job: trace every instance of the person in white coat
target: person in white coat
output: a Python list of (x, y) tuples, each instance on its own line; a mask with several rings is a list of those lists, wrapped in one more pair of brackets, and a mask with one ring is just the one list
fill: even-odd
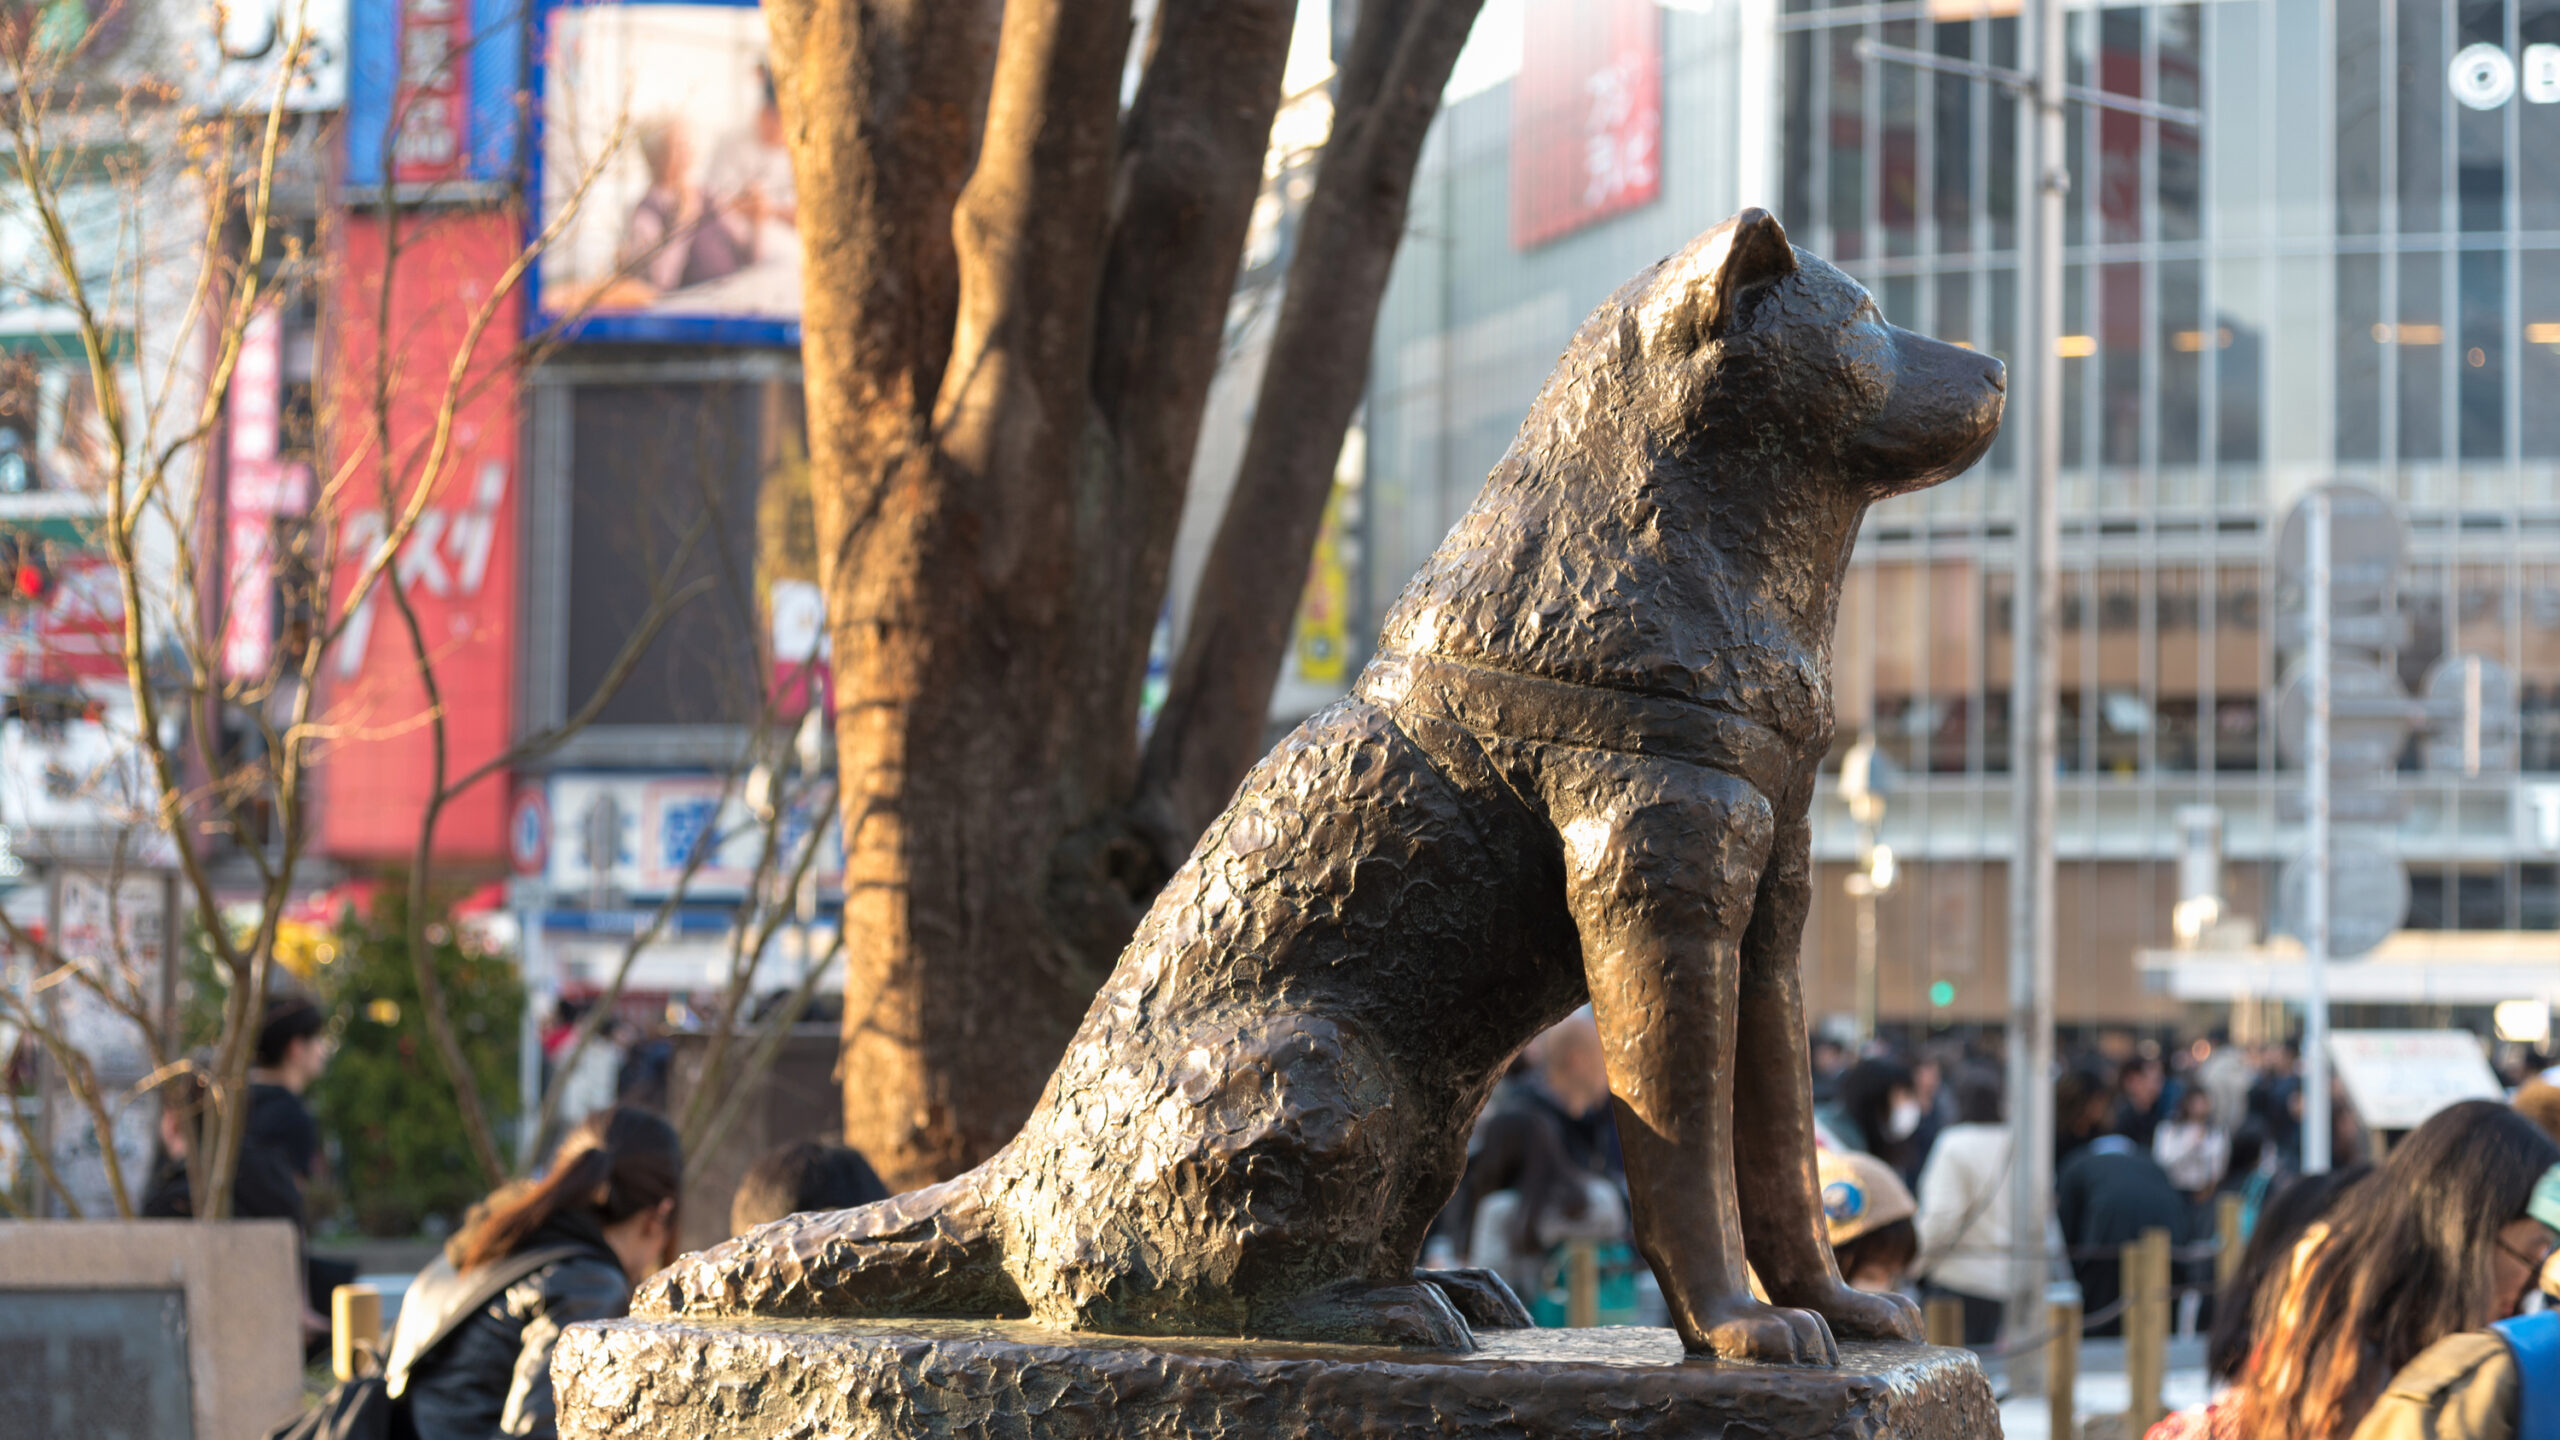
[(1988, 1346), (1998, 1337), (2009, 1282), (2012, 1137), (2004, 1122), (2002, 1083), (1996, 1070), (1975, 1065), (1955, 1078), (1958, 1121), (1941, 1132), (1918, 1179), (1916, 1227), (1919, 1251), (1911, 1273), (1922, 1282), (1925, 1296), (1949, 1295), (1962, 1302), (1966, 1346)]

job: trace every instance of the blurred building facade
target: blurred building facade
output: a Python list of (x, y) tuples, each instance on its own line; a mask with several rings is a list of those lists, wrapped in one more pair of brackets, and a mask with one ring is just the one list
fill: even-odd
[[(2536, 823), (2560, 779), (2560, 292), (2560, 48), (2560, 3), (2544, 0), (2223, 0), (2067, 9), (2071, 82), (2204, 111), (2201, 131), (2121, 114), (2073, 114), (2064, 326), (2058, 961), (2065, 1024), (2165, 1023), (2189, 1012), (2141, 974), (2135, 952), (2170, 945), (2181, 806), (2214, 805), (2224, 814), (2228, 912), (2265, 928), (2275, 868), (2301, 848), (2273, 716), (2295, 645), (2281, 633), (2274, 549), (2285, 511), (2312, 485), (2350, 480), (2398, 502), (2411, 535), (2397, 603), (2407, 630), (2390, 662), (2413, 695), (2457, 657), (2479, 656), (2514, 679), (2472, 776), (2440, 740), (2412, 739), (2389, 780), (2406, 813), (2384, 836), (2411, 874), (2402, 951), (2455, 931), (2466, 954), (2549, 960), (2560, 917), (2560, 828)], [(1524, 158), (1599, 122), (1521, 99), (1556, 89), (1557, 17), (1597, 27), (1613, 6), (1537, 0), (1488, 10), (1521, 70), (1449, 106), (1433, 139), (1375, 357), (1360, 635), (1469, 502), (1579, 319), (1621, 281), (1745, 203), (1770, 204), (1800, 243), (1862, 279), (1894, 322), (2008, 356), (2016, 351), (2017, 121), (2008, 95), (1974, 80), (1861, 58), (1862, 39), (2000, 66), (2019, 63), (2012, 1), (1664, 8), (1658, 15), (1660, 190), (1646, 202), (1544, 233), (1519, 223), (1542, 181)], [(2005, 1002), (2011, 644), (2018, 459), (2007, 439), (1974, 472), (1871, 513), (1844, 594), (1834, 653), (1840, 744), (1872, 734), (1893, 778), (1881, 835), (1904, 864), (1879, 909), (1881, 1014), (1915, 1026), (1998, 1020)], [(1814, 1010), (1849, 1012), (1854, 928), (1843, 884), (1858, 836), (1828, 792), (1816, 828), (1824, 878), (1804, 949)], [(2429, 1013), (2485, 1024), (2467, 1000)]]

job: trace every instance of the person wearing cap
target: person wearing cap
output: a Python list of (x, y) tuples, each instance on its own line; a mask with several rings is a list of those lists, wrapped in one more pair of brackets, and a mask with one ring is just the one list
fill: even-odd
[(2527, 1295), (2537, 1287), (2547, 1303), (2533, 1314), (2514, 1314), (2483, 1329), (2454, 1334), (2437, 1341), (2395, 1375), (2354, 1433), (2353, 1440), (2560, 1440), (2560, 1312), (2548, 1304), (2560, 1290), (2560, 1166), (2553, 1166), (2537, 1181), (2525, 1211), (2539, 1233), (2523, 1244), (2512, 1234), (2502, 1234), (2494, 1261), (2493, 1297), (2509, 1310), (2522, 1310)]
[(1919, 1248), (1913, 1220), (1918, 1206), (1892, 1165), (1863, 1151), (1818, 1151), (1820, 1193), (1828, 1234), (1840, 1276), (1854, 1288), (1878, 1293), (1898, 1290)]

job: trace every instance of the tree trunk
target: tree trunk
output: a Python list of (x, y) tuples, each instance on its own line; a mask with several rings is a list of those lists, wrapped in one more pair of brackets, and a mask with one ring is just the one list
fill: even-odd
[(1407, 214), (1412, 179), (1431, 120), (1483, 0), (1369, 0), (1338, 80), (1335, 120), (1307, 207), (1235, 485), (1205, 565), (1164, 705), (1145, 752), (1138, 808), (1175, 862), (1225, 805), (1239, 780), (1262, 752), (1268, 705), (1284, 654), (1346, 429), (1366, 390), (1377, 317)]
[(1126, 0), (1014, 0), (965, 3), (771, 0), (779, 87), (800, 193), (812, 482), (836, 673), (836, 723), (847, 842), (846, 1135), (895, 1186), (952, 1175), (1003, 1145), (1027, 1116), (1082, 1012), (1166, 870), (1162, 842), (1134, 826), (1138, 699), (1197, 432), (1261, 175), (1295, 8), (1291, 0), (1163, 0), (1142, 85), (1124, 116), (1118, 98), (1129, 27)]

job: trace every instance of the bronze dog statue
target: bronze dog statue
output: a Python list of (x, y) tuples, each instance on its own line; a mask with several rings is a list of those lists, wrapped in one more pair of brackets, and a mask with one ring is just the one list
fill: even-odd
[[(1723, 1357), (1833, 1364), (1834, 1336), (1919, 1339), (1909, 1302), (1847, 1288), (1834, 1268), (1820, 1210), (1797, 953), (1811, 883), (1807, 811), (1833, 727), (1828, 650), (1842, 575), (1868, 505), (1955, 476), (1985, 453), (1999, 426), (2004, 380), (1996, 360), (1888, 326), (1862, 288), (1750, 209), (1635, 279), (1586, 320), (1481, 496), (1404, 593), (1354, 694), (1308, 720), (1262, 761), (1152, 906), (1019, 1137), (967, 1176), (857, 1210), (793, 1217), (683, 1260), (641, 1289), (637, 1314), (1021, 1316), (1086, 1331), (1470, 1347), (1469, 1324), (1525, 1323), (1507, 1289), (1468, 1272), (1416, 1274), (1424, 1234), (1461, 1176), (1470, 1122), (1523, 1044), (1588, 999), (1603, 1037), (1637, 1234), (1688, 1350)], [(1774, 1304), (1753, 1299), (1746, 1256)]]

